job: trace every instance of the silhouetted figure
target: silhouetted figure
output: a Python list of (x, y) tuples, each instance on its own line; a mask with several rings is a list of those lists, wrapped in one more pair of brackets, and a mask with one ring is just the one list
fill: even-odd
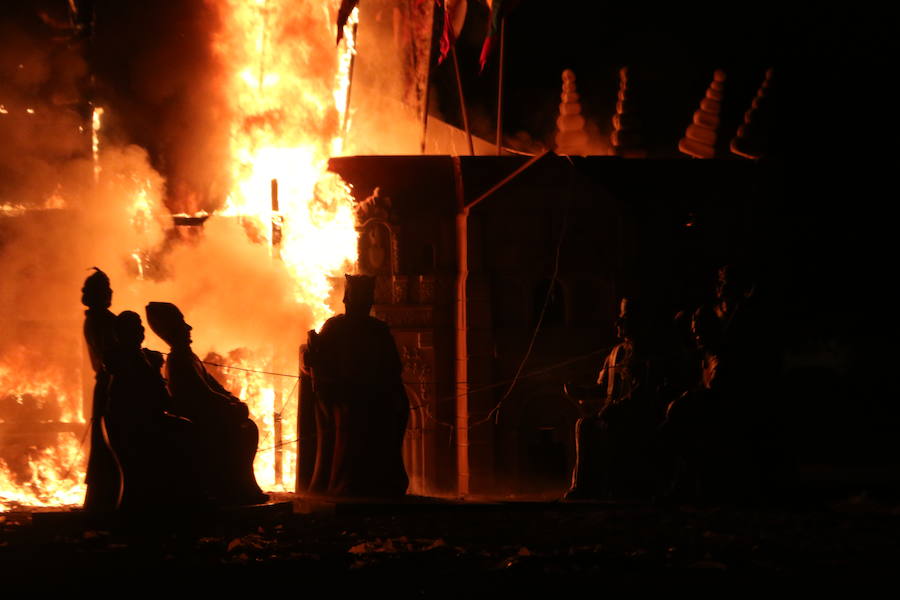
[(310, 335), (306, 360), (311, 373), (315, 399), (318, 443), (316, 464), (310, 491), (338, 496), (394, 497), (404, 495), (408, 486), (408, 479), (402, 459), (402, 444), (408, 419), (409, 403), (401, 378), (402, 366), (395, 342), (386, 323), (368, 315), (374, 302), (374, 278), (347, 275), (344, 298), (345, 314), (329, 318), (318, 335)]
[(605, 360), (595, 385), (581, 388), (567, 384), (566, 393), (577, 400), (583, 416), (576, 423), (576, 463), (567, 499), (639, 496), (651, 496), (656, 490), (658, 474), (655, 441), (656, 430), (662, 419), (665, 404), (660, 392), (665, 380), (666, 365), (651, 343), (649, 316), (641, 306), (630, 299), (623, 299), (616, 324), (618, 337), (623, 341), (613, 348)]
[(110, 310), (112, 295), (109, 277), (94, 266), (95, 272), (86, 278), (82, 291), (81, 303), (87, 307), (83, 330), (92, 367), (95, 373), (95, 382), (90, 423), (91, 441), (86, 478), (87, 488), (84, 504), (86, 510), (100, 513), (113, 510), (117, 504), (120, 492), (120, 480), (119, 469), (114, 456), (107, 444), (104, 420), (110, 381), (109, 363), (118, 350), (114, 328), (115, 316)]
[(691, 389), (670, 405), (662, 432), (668, 446), (682, 458), (683, 466), (676, 482), (675, 494), (707, 500), (740, 500), (755, 499), (776, 481), (782, 479), (781, 450), (772, 425), (777, 419), (778, 410), (772, 399), (777, 395), (774, 386), (777, 377), (779, 352), (768, 329), (769, 324), (756, 303), (754, 296), (755, 284), (743, 268), (730, 265), (718, 270), (715, 305), (698, 308), (693, 315), (691, 327), (699, 353), (699, 379)]
[(688, 391), (670, 404), (661, 432), (666, 445), (680, 460), (677, 470), (674, 493), (683, 499), (721, 497), (727, 488), (734, 488), (733, 474), (736, 470), (734, 451), (744, 442), (736, 437), (740, 417), (735, 397), (730, 389), (734, 384), (730, 365), (722, 361), (722, 325), (713, 307), (705, 306), (694, 311), (691, 320), (691, 331), (697, 351), (697, 380)]
[(258, 443), (258, 428), (250, 418), (247, 405), (235, 397), (207, 372), (202, 362), (191, 350), (191, 326), (186, 323), (181, 312), (173, 303), (151, 302), (146, 308), (148, 322), (153, 331), (171, 347), (166, 364), (168, 390), (172, 397), (172, 413), (191, 419), (196, 429), (198, 450), (197, 461), (207, 478), (208, 488), (218, 502), (228, 504), (245, 504), (263, 502), (268, 498), (257, 485), (253, 469), (253, 463)]
[(780, 429), (784, 413), (779, 389), (782, 351), (779, 332), (774, 315), (767, 308), (761, 292), (765, 290), (749, 266), (740, 262), (721, 266), (717, 274), (715, 311), (722, 325), (722, 337), (720, 355), (720, 387), (730, 396), (739, 420), (738, 433), (744, 438), (740, 465), (745, 471), (746, 480), (741, 486), (744, 492), (765, 496), (782, 489), (792, 476), (791, 465)]
[(195, 452), (193, 447), (194, 431), (191, 421), (166, 412), (172, 403), (161, 373), (163, 358), (161, 353), (143, 348), (144, 331), (139, 314), (126, 310), (115, 319), (115, 330), (119, 344), (119, 352), (110, 365), (112, 374), (107, 411), (107, 428), (110, 444), (119, 460), (123, 475), (123, 490), (120, 508), (127, 509), (156, 507), (162, 504), (171, 504), (199, 498), (201, 493), (199, 483), (192, 475)]

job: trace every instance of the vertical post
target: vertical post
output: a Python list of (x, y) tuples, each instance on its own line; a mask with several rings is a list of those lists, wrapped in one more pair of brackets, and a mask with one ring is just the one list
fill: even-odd
[(422, 127), (422, 133), (420, 145), (421, 153), (422, 155), (426, 154), (427, 146), (427, 132), (429, 104), (431, 92), (430, 91), (430, 66), (429, 68), (429, 75), (426, 79), (426, 87)]
[[(282, 413), (283, 409), (282, 392), (280, 382), (275, 382), (275, 388), (273, 402), (274, 466), (274, 474), (276, 486), (281, 486), (283, 482), (283, 453), (282, 444), (283, 440)], [(272, 178), (270, 191), (271, 195), (272, 223), (272, 255), (280, 258), (280, 248), (282, 240), (282, 218), (279, 212), (278, 179)]]
[[(353, 77), (356, 59), (356, 52), (352, 51), (348, 73), (348, 83), (346, 99), (343, 115), (342, 132), (342, 152), (346, 146), (349, 122), (350, 120), (349, 110), (351, 105), (351, 98)], [(355, 47), (357, 38), (358, 26), (358, 20), (353, 26), (352, 38)], [(347, 40), (344, 42), (350, 44)]]
[(465, 497), (469, 492), (470, 475), (469, 470), (469, 449), (468, 380), (467, 319), (467, 286), (468, 264), (467, 249), (468, 235), (467, 230), (468, 210), (463, 208), (456, 216), (457, 226), (457, 238), (458, 270), (456, 308), (456, 417), (458, 496)]
[(456, 218), (457, 273), (456, 292), (456, 359), (455, 364), (456, 416), (457, 484), (457, 492), (460, 497), (468, 496), (470, 479), (469, 466), (469, 438), (468, 389), (467, 312), (467, 294), (468, 258), (467, 252), (468, 244), (467, 222), (469, 212), (465, 205), (461, 166), (459, 157), (453, 157), (458, 207)]
[(279, 212), (278, 183), (278, 179), (271, 179), (271, 198), (272, 220), (272, 248), (274, 256), (279, 256), (280, 247), (282, 239), (282, 218)]
[(505, 20), (502, 16), (500, 26), (500, 37), (499, 66), (497, 104), (496, 148), (498, 156), (502, 155), (503, 109), (504, 70), (505, 56), (504, 58), (505, 48)]
[(469, 153), (471, 155), (475, 155), (472, 136), (469, 123), (467, 107), (465, 99), (455, 44), (451, 44), (451, 53), (456, 77), (458, 94), (463, 120), (464, 127), (467, 138)]
[(283, 390), (279, 382), (277, 382), (273, 402), (273, 407), (274, 453), (274, 474), (276, 487), (281, 487), (283, 484), (283, 423), (282, 414), (284, 405), (283, 398)]

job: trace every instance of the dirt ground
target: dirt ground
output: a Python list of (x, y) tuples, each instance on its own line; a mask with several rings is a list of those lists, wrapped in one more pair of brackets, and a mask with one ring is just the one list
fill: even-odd
[(498, 501), (464, 502), (409, 497), (404, 503), (339, 503), (281, 495), (265, 506), (227, 510), (144, 515), (91, 522), (80, 510), (12, 512), (0, 516), (0, 572), (5, 587), (24, 585), (31, 589), (109, 585), (111, 590), (157, 588), (263, 592), (267, 590), (384, 592), (395, 596), (436, 597), (507, 594), (538, 595), (622, 585), (629, 589), (677, 585), (691, 587), (713, 581), (742, 586), (772, 580), (802, 584), (850, 581), (858, 588), (890, 579), (900, 565), (900, 502), (894, 493), (843, 490), (762, 506), (631, 503)]

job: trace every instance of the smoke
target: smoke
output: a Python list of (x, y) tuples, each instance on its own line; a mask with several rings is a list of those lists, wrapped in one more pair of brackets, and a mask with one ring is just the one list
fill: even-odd
[[(299, 287), (265, 241), (250, 235), (241, 218), (212, 215), (201, 228), (174, 227), (171, 213), (220, 209), (232, 187), (230, 135), (237, 102), (225, 94), (225, 72), (215, 49), (230, 42), (218, 10), (227, 3), (201, 1), (165, 2), (99, 0), (96, 4), (96, 32), (92, 40), (76, 37), (68, 27), (66, 13), (40, 16), (34, 6), (0, 13), (0, 179), (0, 263), (4, 266), (0, 302), (0, 420), (80, 421), (93, 378), (85, 361), (79, 288), (94, 265), (109, 274), (114, 293), (111, 311), (133, 310), (141, 314), (148, 301), (170, 301), (179, 306), (193, 328), (194, 350), (200, 357), (213, 350), (223, 355), (242, 348), (263, 360), (257, 367), (289, 373), (296, 372), (298, 346), (314, 323), (310, 308), (297, 301)], [(331, 18), (333, 9), (311, 2), (271, 31), (279, 43), (287, 42), (293, 71), (303, 70), (303, 87), (318, 98), (331, 98), (336, 64)], [(335, 107), (295, 96), (273, 99), (273, 103), (302, 105), (296, 116), (275, 110), (249, 118), (240, 127), (295, 130), (324, 150), (339, 128)], [(105, 108), (98, 163), (91, 157), (91, 105)], [(11, 458), (25, 447), (0, 439), (0, 476), (4, 463), (18, 470)], [(167, 347), (147, 329), (146, 346), (165, 351)], [(56, 465), (60, 478), (74, 463)], [(313, 38), (311, 31), (323, 31), (322, 41)], [(340, 289), (333, 291), (330, 304), (340, 298)], [(17, 473), (20, 484), (30, 475)]]
[(91, 62), (96, 82), (95, 103), (106, 108), (110, 117), (104, 125), (105, 136), (113, 144), (136, 144), (148, 150), (151, 165), (168, 181), (166, 204), (173, 213), (203, 211), (211, 212), (222, 205), (231, 183), (227, 169), (229, 153), (228, 136), (229, 100), (223, 93), (224, 70), (214, 51), (213, 35), (221, 26), (218, 3), (195, 0), (172, 2), (144, 0), (101, 0), (95, 3), (96, 22), (91, 48)]

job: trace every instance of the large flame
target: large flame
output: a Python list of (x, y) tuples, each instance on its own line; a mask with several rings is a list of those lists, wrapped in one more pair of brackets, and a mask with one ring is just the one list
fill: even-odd
[(4, 352), (4, 360), (0, 368), (0, 428), (3, 432), (5, 453), (0, 458), (0, 511), (9, 510), (18, 505), (45, 506), (80, 503), (86, 488), (83, 483), (84, 463), (78, 432), (84, 433), (85, 426), (78, 389), (72, 389), (72, 373), (53, 364), (36, 364), (35, 353), (21, 346)]
[[(230, 75), (228, 96), (233, 100), (235, 113), (230, 128), (233, 187), (224, 213), (252, 219), (263, 237), (272, 242), (273, 222), (282, 237), (275, 253), (286, 263), (297, 283), (297, 301), (311, 306), (317, 327), (332, 313), (327, 302), (332, 286), (328, 279), (347, 264), (356, 262), (357, 240), (349, 190), (336, 175), (325, 176), (329, 154), (341, 151), (353, 36), (351, 19), (345, 31), (345, 41), (337, 53), (321, 48), (330, 41), (335, 3), (314, 3), (316, 8), (298, 8), (298, 3), (287, 0), (257, 0), (250, 2), (228, 0), (223, 3), (223, 26), (215, 46)], [(332, 62), (323, 67), (334, 75), (323, 77), (321, 60), (330, 57)], [(277, 182), (278, 208), (273, 207), (273, 180)]]
[[(330, 302), (334, 279), (357, 260), (357, 237), (350, 189), (338, 176), (326, 173), (328, 156), (342, 149), (356, 10), (348, 24), (342, 45), (336, 53), (331, 42), (336, 2), (310, 3), (305, 7), (289, 0), (224, 1), (221, 6), (223, 26), (214, 46), (227, 70), (228, 92), (235, 113), (230, 126), (232, 187), (224, 213), (247, 220), (272, 247), (273, 258), (282, 261), (292, 277), (296, 302), (310, 307), (316, 329), (334, 312)], [(259, 483), (267, 490), (293, 490), (296, 460), (296, 405), (291, 397), (296, 390), (291, 381), (281, 377), (231, 369), (226, 375), (233, 392), (249, 403), (252, 416), (260, 429), (260, 449), (254, 466)], [(242, 360), (237, 366), (261, 371), (284, 362), (275, 357), (269, 360)]]
[[(256, 241), (270, 245), (272, 260), (291, 277), (293, 303), (312, 314), (312, 325), (317, 328), (335, 311), (334, 282), (356, 263), (357, 240), (350, 189), (338, 176), (327, 173), (327, 158), (343, 149), (355, 10), (340, 46), (335, 50), (333, 28), (338, 0), (300, 3), (293, 0), (216, 0), (220, 28), (214, 36), (214, 49), (225, 74), (223, 84), (232, 108), (222, 126), (229, 129), (231, 162), (227, 165), (232, 183), (224, 209), (209, 217), (240, 219)], [(26, 444), (15, 465), (0, 460), (0, 511), (12, 506), (81, 504), (86, 452), (80, 390), (68, 390), (63, 381), (78, 381), (70, 372), (65, 379), (24, 369), (20, 373), (5, 354), (0, 369), (0, 393), (14, 402), (59, 404), (39, 442)], [(261, 435), (255, 468), (259, 484), (268, 491), (292, 490), (297, 463), (296, 396), (297, 349), (304, 331), (289, 322), (284, 327), (294, 353), (279, 356), (272, 348), (226, 348), (222, 363), (234, 368), (222, 368), (215, 374), (236, 395), (247, 402)], [(94, 110), (91, 132), (93, 175), (99, 190), (118, 176), (125, 218), (133, 231), (149, 231), (159, 213), (161, 183), (100, 166), (115, 149), (101, 146), (103, 108)], [(135, 242), (121, 249), (121, 258), (133, 264), (131, 282), (115, 281), (119, 301), (133, 309), (150, 300), (161, 299), (184, 283), (177, 280), (158, 283), (144, 277), (145, 256), (152, 248), (149, 235), (122, 236)], [(0, 205), (1, 214), (19, 214), (19, 206)], [(195, 348), (198, 354), (217, 348)], [(277, 187), (277, 208), (272, 200)]]

